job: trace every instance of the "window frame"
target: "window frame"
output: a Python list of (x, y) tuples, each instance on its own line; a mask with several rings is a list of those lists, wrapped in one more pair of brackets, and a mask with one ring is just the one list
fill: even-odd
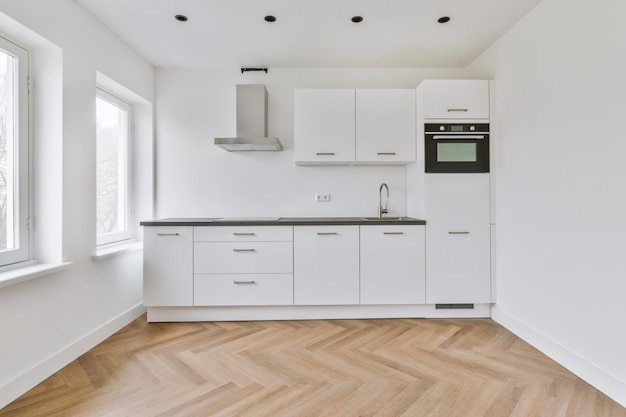
[(31, 111), (30, 78), (31, 74), (30, 59), (30, 51), (17, 43), (5, 35), (0, 33), (0, 50), (16, 58), (16, 72), (17, 78), (14, 82), (17, 94), (17, 111), (15, 127), (17, 131), (17, 139), (15, 144), (17, 156), (14, 162), (18, 168), (14, 171), (17, 178), (14, 182), (14, 192), (17, 196), (17, 204), (13, 222), (16, 233), (17, 248), (0, 251), (0, 267), (7, 267), (29, 261), (32, 257), (32, 231), (30, 225), (32, 210), (31, 156)]
[[(96, 229), (97, 246), (113, 245), (127, 242), (128, 241), (134, 239), (133, 216), (134, 216), (133, 185), (133, 104), (127, 100), (99, 86), (96, 88), (96, 100), (101, 99), (126, 111), (126, 123), (125, 166), (126, 170), (125, 187), (125, 198), (126, 206), (124, 211), (125, 215), (125, 230), (117, 232), (102, 234), (98, 234)], [(95, 163), (96, 171), (96, 179), (98, 174), (98, 165)], [(98, 139), (96, 129), (96, 144)], [(96, 202), (96, 217), (98, 208)], [(96, 192), (98, 191), (96, 183)]]

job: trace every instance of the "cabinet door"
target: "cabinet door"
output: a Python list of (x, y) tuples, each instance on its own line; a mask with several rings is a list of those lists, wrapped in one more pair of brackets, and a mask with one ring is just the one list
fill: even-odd
[(144, 256), (143, 289), (145, 306), (193, 306), (193, 227), (145, 226), (144, 231)]
[(427, 304), (444, 303), (489, 303), (491, 298), (490, 257), (489, 174), (427, 174), (425, 198), (427, 222), (426, 229), (426, 252), (427, 256), (426, 283), (426, 300)]
[(295, 93), (294, 112), (294, 143), (295, 163), (300, 164), (338, 164), (353, 163), (355, 159), (355, 91), (351, 89), (297, 89)]
[(359, 226), (295, 226), (294, 231), (294, 305), (343, 305), (359, 303)]
[(360, 284), (361, 304), (425, 304), (425, 226), (382, 226), (361, 226), (360, 233)]
[(424, 111), (424, 118), (429, 119), (472, 119), (476, 118), (485, 119), (489, 118), (489, 80), (426, 80), (420, 85), (423, 89)]
[(380, 164), (405, 164), (416, 160), (416, 130), (415, 89), (371, 89), (371, 90), (356, 90), (356, 158), (357, 162)]

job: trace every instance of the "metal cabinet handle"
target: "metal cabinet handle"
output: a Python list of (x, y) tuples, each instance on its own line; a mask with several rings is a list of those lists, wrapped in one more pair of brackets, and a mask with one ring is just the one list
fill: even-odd
[(466, 112), (469, 110), (466, 108), (450, 108), (446, 110), (449, 112)]
[(236, 280), (232, 282), (237, 285), (253, 285), (257, 283), (254, 280), (250, 281), (236, 281)]
[(381, 156), (388, 155), (392, 155), (390, 156), (396, 155), (396, 152), (378, 152), (377, 155)]
[(405, 233), (403, 232), (383, 232), (384, 235), (402, 235)]
[(333, 152), (317, 152), (316, 155), (319, 156), (332, 156), (336, 154)]
[(448, 233), (452, 235), (471, 234), (470, 233), (469, 231), (449, 231)]
[(181, 234), (177, 233), (157, 233), (157, 236), (178, 236)]
[(433, 135), (432, 138), (434, 140), (457, 140), (461, 139), (468, 140), (478, 140), (485, 139), (485, 135)]
[(319, 232), (316, 234), (321, 236), (325, 235), (338, 235), (338, 233), (336, 232)]
[(236, 252), (255, 252), (255, 249), (240, 249), (234, 248), (233, 251)]
[(256, 234), (254, 233), (233, 233), (234, 236), (253, 236)]

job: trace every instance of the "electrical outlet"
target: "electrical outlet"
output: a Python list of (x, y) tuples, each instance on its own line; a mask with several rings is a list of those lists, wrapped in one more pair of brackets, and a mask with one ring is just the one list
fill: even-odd
[(315, 194), (315, 202), (330, 202), (330, 194)]

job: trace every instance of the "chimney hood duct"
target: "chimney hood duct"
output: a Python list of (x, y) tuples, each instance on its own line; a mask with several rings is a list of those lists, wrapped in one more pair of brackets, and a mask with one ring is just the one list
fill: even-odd
[(236, 85), (237, 105), (237, 136), (234, 138), (215, 138), (214, 143), (228, 151), (282, 151), (282, 145), (278, 138), (273, 138), (267, 137), (267, 91), (264, 85)]

